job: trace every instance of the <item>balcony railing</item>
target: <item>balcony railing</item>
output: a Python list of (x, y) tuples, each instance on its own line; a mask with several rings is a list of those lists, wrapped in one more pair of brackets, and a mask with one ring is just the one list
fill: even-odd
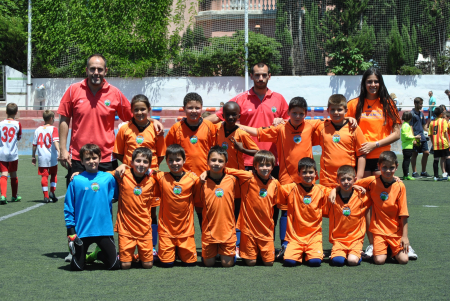
[[(248, 9), (251, 10), (276, 10), (276, 1), (274, 0), (248, 0)], [(245, 0), (221, 0), (222, 3), (221, 10), (244, 10), (245, 8)]]

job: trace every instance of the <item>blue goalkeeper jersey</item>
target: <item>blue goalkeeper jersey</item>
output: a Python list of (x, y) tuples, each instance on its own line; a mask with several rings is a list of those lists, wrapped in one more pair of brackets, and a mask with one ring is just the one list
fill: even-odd
[(74, 178), (69, 185), (65, 197), (64, 210), (66, 226), (68, 228), (74, 227), (79, 238), (85, 237), (114, 236), (112, 218), (112, 199), (117, 198), (118, 190), (115, 178), (109, 173), (100, 171), (97, 173), (89, 173), (85, 171)]

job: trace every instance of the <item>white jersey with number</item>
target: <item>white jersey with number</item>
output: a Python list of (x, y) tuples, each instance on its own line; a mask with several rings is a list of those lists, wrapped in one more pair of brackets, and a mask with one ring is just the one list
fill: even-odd
[(20, 139), (22, 134), (22, 130), (21, 126), (19, 122), (13, 119), (6, 119), (0, 122), (0, 132), (1, 136), (0, 143), (0, 161), (6, 162), (10, 162), (18, 160), (18, 148), (17, 144)]
[(54, 143), (59, 141), (58, 131), (56, 127), (48, 125), (44, 125), (37, 128), (34, 134), (33, 145), (37, 147), (38, 163), (39, 167), (52, 167), (58, 164), (57, 160), (58, 158), (58, 154)]

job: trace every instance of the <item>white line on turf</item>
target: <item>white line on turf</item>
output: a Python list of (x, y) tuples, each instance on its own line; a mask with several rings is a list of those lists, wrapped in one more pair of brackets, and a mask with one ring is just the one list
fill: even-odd
[[(48, 204), (46, 203), (40, 203), (24, 209), (14, 213), (4, 216), (0, 217), (0, 222), (14, 216), (22, 214), (42, 206)], [(64, 194), (63, 196), (59, 196), (58, 199), (64, 198), (65, 196)]]
[(440, 206), (428, 205), (423, 205), (423, 207), (434, 208), (436, 208)]

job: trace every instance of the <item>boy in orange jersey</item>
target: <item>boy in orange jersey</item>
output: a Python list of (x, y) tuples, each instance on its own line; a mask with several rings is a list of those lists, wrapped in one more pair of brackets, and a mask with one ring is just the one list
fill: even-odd
[(320, 164), (320, 184), (329, 187), (334, 187), (338, 184), (337, 177), (337, 171), (340, 166), (349, 165), (357, 169), (356, 177), (359, 179), (363, 178), (365, 166), (365, 156), (358, 151), (366, 141), (364, 135), (359, 127), (354, 128), (350, 126), (345, 118), (347, 110), (347, 101), (344, 95), (338, 94), (333, 94), (328, 101), (328, 112), (332, 120), (327, 120), (323, 122), (317, 127), (316, 132), (319, 144), (322, 148), (322, 152)]
[(239, 187), (238, 180), (233, 176), (224, 174), (224, 168), (227, 162), (227, 151), (218, 145), (212, 147), (208, 154), (208, 162), (209, 170), (205, 182), (200, 182), (196, 185), (195, 196), (195, 206), (202, 207), (203, 222), (202, 229), (202, 260), (206, 267), (210, 267), (215, 265), (215, 258), (218, 253), (221, 257), (221, 262), (223, 267), (229, 267), (233, 266), (236, 260), (235, 252), (236, 250), (236, 225), (234, 213), (234, 200), (236, 196), (239, 197)]
[[(449, 149), (449, 145), (448, 124), (445, 118), (443, 118), (445, 113), (441, 107), (436, 107), (434, 111), (434, 115), (436, 116), (436, 119), (431, 121), (429, 126), (428, 133), (433, 145), (434, 153), (433, 169), (434, 171), (434, 181), (443, 180), (448, 180), (448, 173), (450, 170), (450, 160), (448, 157), (450, 156)], [(446, 173), (443, 174), (443, 178), (439, 180), (439, 169), (438, 171), (440, 157), (441, 160), (445, 160), (445, 169)]]
[(248, 171), (226, 168), (224, 173), (235, 176), (239, 179), (240, 188), (242, 197), (241, 211), (237, 223), (237, 228), (241, 229), (241, 236), (240, 254), (248, 266), (255, 266), (258, 254), (260, 254), (265, 266), (272, 266), (275, 258), (274, 239), (273, 240), (274, 232), (273, 209), (280, 197), (280, 185), (278, 181), (271, 177), (271, 172), (275, 164), (275, 156), (269, 151), (261, 150), (256, 153), (253, 161), (254, 171)]
[(404, 264), (408, 263), (409, 240), (408, 237), (408, 213), (405, 187), (403, 182), (397, 182), (394, 175), (398, 167), (398, 162), (395, 153), (391, 151), (385, 151), (380, 154), (378, 163), (378, 167), (381, 172), (381, 176), (373, 176), (365, 178), (356, 182), (356, 184), (367, 189), (368, 195), (371, 199), (373, 205), (370, 225), (368, 230), (373, 234), (373, 259), (375, 264), (384, 264), (387, 258), (387, 251), (388, 245), (392, 251), (392, 254), (400, 264)]
[(166, 161), (169, 168), (170, 172), (159, 172), (154, 175), (161, 191), (161, 198), (159, 214), (159, 225), (158, 229), (159, 237), (159, 245), (158, 256), (162, 267), (174, 267), (176, 251), (184, 266), (195, 266), (197, 261), (197, 254), (194, 235), (194, 188), (198, 181), (198, 177), (190, 171), (183, 171), (183, 167), (186, 157), (184, 149), (178, 144), (172, 144), (167, 147), (166, 152)]
[(322, 208), (326, 203), (328, 195), (331, 190), (321, 185), (314, 185), (317, 173), (316, 164), (314, 160), (308, 157), (304, 157), (298, 163), (298, 175), (300, 179), (299, 183), (293, 183), (281, 186), (283, 196), (280, 200), (281, 203), (288, 207), (287, 214), (287, 222), (286, 239), (289, 243), (284, 254), (284, 266), (292, 267), (302, 262), (303, 256), (310, 267), (320, 267), (323, 258), (322, 235)]
[(328, 202), (323, 209), (323, 214), (329, 215), (329, 240), (333, 245), (331, 255), (331, 264), (340, 267), (344, 266), (345, 262), (350, 266), (355, 266), (360, 264), (362, 259), (361, 254), (364, 238), (366, 231), (366, 212), (371, 205), (371, 201), (368, 196), (355, 189), (354, 184), (357, 180), (356, 173), (353, 166), (347, 165), (343, 165), (337, 171), (337, 180), (339, 184), (335, 201), (334, 203)]

